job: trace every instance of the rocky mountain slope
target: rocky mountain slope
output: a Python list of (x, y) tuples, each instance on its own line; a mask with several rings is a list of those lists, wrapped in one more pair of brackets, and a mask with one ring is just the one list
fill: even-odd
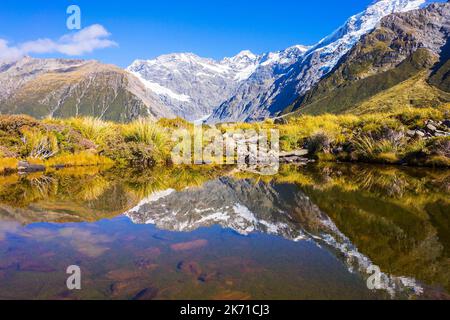
[(291, 106), (293, 111), (316, 114), (328, 112), (340, 113), (349, 111), (359, 113), (366, 111), (389, 110), (396, 107), (413, 106), (438, 106), (450, 101), (450, 92), (448, 83), (449, 53), (448, 45), (450, 30), (450, 3), (433, 4), (426, 8), (388, 16), (382, 20), (375, 30), (362, 38), (350, 52), (344, 56), (334, 70)]
[(252, 74), (259, 64), (262, 57), (257, 56), (249, 51), (242, 51), (236, 56), (218, 61), (211, 59), (203, 58), (191, 53), (183, 53), (164, 55), (152, 60), (136, 60), (127, 70), (136, 75), (149, 90), (160, 97), (164, 104), (177, 115), (191, 121), (205, 118), (210, 115), (217, 106), (233, 95), (238, 85)]
[(119, 68), (111, 65), (107, 65), (94, 61), (51, 59), (37, 59), (26, 57), (16, 62), (0, 64), (0, 114), (28, 114), (37, 118), (54, 117), (66, 117), (84, 115), (99, 117), (104, 119), (125, 122), (141, 116), (148, 116), (156, 118), (165, 117), (174, 117), (173, 113), (161, 103), (158, 97), (149, 92), (139, 79)]
[[(186, 53), (164, 55), (152, 60), (137, 60), (126, 70), (93, 61), (25, 58), (13, 63), (0, 63), (0, 114), (23, 113), (40, 118), (51, 116), (62, 117), (89, 115), (117, 121), (129, 121), (141, 116), (173, 118), (179, 116), (191, 121), (206, 120), (210, 123), (242, 121), (258, 121), (298, 109), (322, 112), (326, 103), (339, 104), (341, 109), (347, 109), (369, 97), (377, 95), (376, 102), (384, 100), (383, 92), (414, 78), (413, 91), (420, 93), (415, 100), (436, 103), (447, 100), (449, 63), (440, 52), (445, 45), (448, 17), (446, 12), (430, 12), (430, 16), (411, 17), (408, 12), (427, 5), (430, 0), (377, 0), (362, 13), (352, 17), (339, 29), (312, 47), (294, 46), (281, 51), (257, 55), (244, 51), (233, 57), (217, 61)], [(378, 75), (379, 79), (368, 91), (361, 95), (360, 89), (366, 87), (369, 77)], [(340, 86), (334, 95), (329, 95), (323, 90), (333, 90), (335, 86)], [(363, 81), (351, 87), (346, 84), (357, 81)], [(386, 95), (398, 96), (396, 89)], [(432, 26), (423, 26), (424, 21), (431, 21)], [(425, 74), (431, 67), (432, 71), (431, 77)], [(416, 51), (421, 48), (427, 48), (428, 52)], [(392, 71), (385, 78), (381, 73)], [(350, 101), (342, 101), (351, 96)]]
[(282, 51), (264, 54), (259, 65), (246, 81), (242, 82), (238, 87), (234, 95), (215, 109), (212, 115), (208, 120), (210, 123), (219, 122), (226, 122), (249, 121), (270, 117), (273, 113), (272, 110), (279, 108), (276, 103), (272, 98), (274, 90), (282, 96), (285, 88), (280, 82), (285, 76), (292, 73), (296, 64), (302, 58), (309, 48), (301, 45), (297, 45)]
[(261, 70), (262, 76), (258, 70), (244, 83), (240, 86), (235, 96), (230, 99), (219, 107), (210, 118), (210, 122), (239, 121), (254, 121), (277, 115), (294, 102), (296, 98), (304, 94), (324, 76), (330, 72), (344, 55), (359, 41), (361, 37), (374, 29), (381, 19), (393, 13), (405, 12), (425, 5), (429, 1), (423, 0), (379, 0), (374, 3), (363, 12), (350, 18), (344, 25), (332, 34), (321, 41), (299, 57), (295, 62), (283, 68), (276, 66), (272, 69), (278, 71), (267, 75), (267, 70)]

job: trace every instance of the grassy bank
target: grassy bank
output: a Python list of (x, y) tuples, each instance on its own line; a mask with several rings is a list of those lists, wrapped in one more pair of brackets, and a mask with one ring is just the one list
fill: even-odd
[[(441, 108), (407, 108), (393, 112), (377, 113), (358, 115), (330, 115), (310, 116), (306, 115), (288, 119), (283, 124), (275, 125), (271, 120), (261, 124), (250, 125), (246, 124), (242, 125), (238, 124), (233, 126), (245, 128), (251, 126), (257, 129), (276, 128), (280, 130), (280, 144), (282, 150), (287, 151), (305, 148), (309, 151), (310, 157), (323, 161), (357, 162), (439, 167), (450, 167), (450, 142), (448, 122), (450, 111), (449, 105)], [(429, 127), (436, 130), (432, 132)]]
[[(258, 131), (277, 128), (280, 132), (280, 145), (283, 152), (307, 148), (311, 157), (324, 161), (370, 162), (376, 163), (403, 164), (418, 166), (450, 166), (450, 139), (447, 134), (450, 108), (446, 107), (429, 109), (410, 108), (390, 113), (377, 113), (365, 115), (337, 115), (303, 116), (288, 119), (280, 124), (275, 124), (273, 120), (251, 124), (222, 124), (217, 127), (221, 131), (245, 129)], [(108, 122), (92, 118), (50, 119), (39, 121), (27, 116), (0, 116), (0, 173), (17, 170), (18, 161), (26, 161), (31, 164), (42, 165), (46, 167), (61, 167), (102, 165), (111, 166), (141, 166), (146, 167), (169, 164), (171, 160), (171, 151), (175, 144), (171, 136), (176, 129), (185, 128), (192, 134), (194, 126), (181, 119), (153, 121), (145, 119), (140, 119), (127, 124)], [(428, 128), (431, 122), (440, 128), (430, 134)]]
[(16, 116), (0, 116), (0, 172), (16, 169), (19, 160), (35, 165), (43, 165), (47, 167), (60, 167), (106, 165), (136, 165), (151, 166), (157, 164), (164, 164), (170, 161), (170, 128), (165, 128), (158, 124), (147, 120), (140, 120), (127, 124), (119, 124), (100, 120), (93, 118), (74, 118), (61, 120), (53, 119), (39, 121), (27, 116), (18, 115)]

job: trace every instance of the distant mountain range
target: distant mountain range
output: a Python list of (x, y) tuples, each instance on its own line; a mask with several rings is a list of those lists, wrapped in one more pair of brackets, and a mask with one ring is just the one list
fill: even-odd
[(248, 51), (243, 51), (236, 56), (218, 61), (202, 58), (192, 54), (175, 54), (162, 56), (154, 60), (146, 61), (135, 61), (128, 69), (148, 83), (150, 90), (158, 91), (167, 104), (176, 114), (189, 120), (200, 119), (216, 113), (216, 108), (235, 96), (248, 83), (250, 78), (257, 77), (271, 81), (285, 69), (293, 64), (307, 51), (307, 47), (295, 46), (281, 52), (271, 53), (258, 56)]
[(378, 108), (388, 109), (397, 104), (418, 106), (439, 104), (450, 101), (448, 32), (450, 18), (448, 2), (429, 5), (427, 0), (378, 0), (363, 12), (350, 18), (342, 27), (312, 47), (297, 45), (285, 50), (258, 55), (245, 50), (233, 57), (219, 61), (199, 57), (191, 53), (166, 54), (153, 60), (136, 60), (125, 70), (93, 61), (25, 58), (12, 63), (0, 63), (0, 113), (25, 113), (40, 118), (49, 116), (64, 117), (79, 115), (90, 115), (109, 120), (126, 122), (141, 116), (172, 118), (178, 116), (190, 121), (209, 122), (257, 121), (290, 113), (361, 112)]

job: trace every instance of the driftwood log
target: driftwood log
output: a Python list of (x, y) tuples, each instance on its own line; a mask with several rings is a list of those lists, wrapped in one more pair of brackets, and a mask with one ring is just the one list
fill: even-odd
[(42, 165), (31, 164), (27, 162), (23, 161), (20, 161), (18, 164), (18, 171), (21, 172), (27, 172), (25, 173), (34, 172), (42, 172), (46, 170), (46, 167)]
[(280, 163), (294, 163), (298, 164), (307, 163), (311, 162), (311, 160), (307, 158), (308, 152), (308, 150), (302, 149), (301, 150), (297, 150), (288, 152), (280, 152), (279, 157)]

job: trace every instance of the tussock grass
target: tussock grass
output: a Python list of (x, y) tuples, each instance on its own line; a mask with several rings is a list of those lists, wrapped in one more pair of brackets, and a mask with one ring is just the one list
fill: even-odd
[(155, 154), (155, 160), (164, 162), (168, 160), (170, 156), (172, 142), (168, 130), (164, 128), (157, 123), (149, 119), (140, 118), (130, 123), (122, 126), (122, 130), (121, 132), (125, 139), (124, 141), (142, 143), (152, 146)]
[(373, 159), (377, 158), (381, 154), (395, 154), (399, 149), (398, 145), (388, 140), (382, 140), (378, 141), (373, 138), (369, 136), (364, 136), (362, 137), (358, 137), (353, 140), (353, 145), (359, 155), (367, 159)]
[[(105, 121), (91, 117), (83, 117), (57, 120), (53, 119), (39, 121), (23, 116), (0, 116), (0, 158), (14, 157), (39, 162), (69, 166), (100, 165), (113, 162), (124, 166), (131, 165), (148, 166), (171, 163), (173, 147), (180, 142), (174, 140), (174, 133), (180, 129), (186, 129), (191, 138), (194, 132), (194, 126), (182, 119), (163, 119), (156, 121), (145, 118), (140, 118), (128, 124), (122, 124)], [(406, 134), (407, 130), (423, 129), (427, 120), (439, 120), (448, 119), (450, 112), (450, 105), (443, 105), (437, 108), (423, 108), (399, 107), (391, 112), (377, 112), (369, 114), (344, 114), (303, 115), (288, 118), (286, 124), (274, 124), (273, 119), (258, 123), (240, 123), (222, 124), (216, 127), (222, 134), (228, 131), (261, 133), (273, 129), (278, 129), (280, 134), (280, 148), (284, 151), (307, 148), (315, 158), (324, 161), (356, 161), (390, 163), (427, 164), (425, 158), (433, 156), (435, 160), (428, 162), (429, 166), (447, 162), (442, 160), (449, 157), (445, 152), (447, 142), (432, 142), (439, 139), (431, 139), (426, 143), (421, 139), (410, 139)], [(202, 141), (205, 146), (213, 140), (204, 131)], [(204, 124), (204, 130), (212, 129)]]
[(47, 159), (57, 154), (59, 151), (58, 141), (55, 133), (51, 132), (44, 132), (39, 129), (35, 128), (24, 128), (22, 131), (22, 138), (24, 142), (26, 155), (31, 158), (42, 159)]
[(97, 144), (101, 144), (105, 143), (106, 139), (112, 135), (116, 134), (117, 131), (115, 130), (116, 126), (115, 124), (110, 122), (104, 121), (100, 119), (92, 117), (79, 117), (75, 118), (71, 118), (62, 122), (69, 125), (80, 132), (85, 138), (91, 140)]

